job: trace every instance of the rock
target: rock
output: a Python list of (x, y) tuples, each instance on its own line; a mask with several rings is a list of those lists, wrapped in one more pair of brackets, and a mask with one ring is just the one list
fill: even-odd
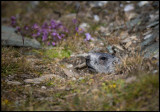
[(128, 12), (134, 9), (134, 5), (133, 4), (129, 4), (125, 6), (124, 9), (125, 12)]
[(158, 70), (153, 70), (152, 73), (154, 74), (158, 73)]
[(122, 4), (120, 4), (120, 7), (124, 7), (124, 5)]
[(126, 32), (121, 32), (119, 36), (121, 39), (124, 39), (128, 37), (128, 32), (124, 31)]
[(28, 12), (33, 10), (34, 9), (39, 5), (39, 1), (30, 1), (30, 6), (29, 4), (27, 8)]
[(127, 49), (132, 43), (131, 41), (125, 44), (127, 45), (123, 46)]
[(8, 75), (7, 79), (9, 80), (13, 80), (16, 75), (17, 74), (13, 75)]
[(127, 19), (128, 20), (130, 20), (137, 17), (137, 13), (133, 12), (127, 12), (126, 11), (125, 16)]
[(74, 77), (72, 77), (72, 80), (75, 81), (77, 79)]
[(144, 39), (145, 40), (151, 37), (153, 34), (149, 34), (145, 36)]
[(131, 83), (135, 81), (136, 81), (137, 78), (134, 76), (127, 78), (125, 82), (127, 83)]
[(45, 86), (41, 86), (41, 89), (46, 89), (46, 87)]
[(94, 15), (94, 20), (95, 22), (99, 22), (100, 20), (99, 16), (98, 15)]
[(7, 81), (7, 84), (14, 85), (21, 85), (21, 83), (17, 81)]
[(107, 1), (90, 1), (89, 4), (91, 7), (101, 7), (107, 4), (109, 2)]
[(99, 29), (101, 32), (106, 32), (107, 30), (108, 29), (102, 26), (100, 26)]
[[(159, 20), (159, 14), (151, 14), (149, 15), (150, 17), (150, 21), (152, 22), (156, 20)], [(158, 11), (158, 13), (159, 13), (159, 12)]]
[(4, 46), (13, 46), (26, 47), (41, 48), (41, 47), (40, 43), (36, 40), (35, 39), (31, 39), (24, 37), (24, 44), (23, 46), (22, 36), (19, 35), (15, 33), (15, 29), (11, 27), (5, 26), (1, 26), (2, 30), (1, 34), (2, 32), (1, 44)]
[(60, 18), (63, 19), (71, 20), (75, 18), (76, 18), (76, 13), (70, 13), (72, 14), (65, 15)]
[(27, 83), (39, 84), (43, 82), (51, 79), (55, 77), (55, 75), (53, 74), (47, 74), (49, 75), (45, 75), (38, 78), (29, 79), (25, 79), (24, 82)]
[(71, 64), (67, 64), (66, 67), (68, 68), (72, 68), (74, 66)]
[(67, 68), (62, 68), (67, 77), (70, 78), (76, 76), (77, 76), (79, 75), (72, 70), (66, 69)]
[(32, 85), (28, 84), (26, 85), (24, 86), (26, 87), (30, 87)]
[(127, 1), (125, 2), (130, 3), (132, 1)]
[(113, 47), (109, 45), (108, 47), (107, 45), (107, 49), (110, 54), (113, 54), (114, 52), (112, 49)]
[(127, 38), (123, 40), (122, 39), (121, 43), (127, 43), (131, 41), (131, 39), (129, 38)]
[(79, 77), (79, 80), (83, 80), (85, 78), (83, 77)]
[(147, 26), (147, 28), (153, 27), (159, 24), (159, 21), (156, 21), (152, 23)]
[(141, 43), (141, 47), (142, 49), (147, 46), (149, 45), (157, 39), (155, 38), (159, 38), (159, 31), (156, 32), (147, 39)]
[(155, 55), (155, 54), (159, 54), (159, 42), (157, 42), (155, 43), (150, 45), (144, 48), (146, 49), (142, 50), (145, 51), (144, 57), (147, 58), (148, 58)]
[(119, 45), (118, 44), (114, 44), (113, 47), (118, 49), (122, 51), (124, 51), (124, 49)]
[(138, 3), (138, 6), (141, 7), (149, 3), (148, 1), (142, 1)]
[(131, 29), (139, 23), (141, 23), (142, 20), (138, 17), (132, 20), (127, 22), (126, 24), (128, 29)]
[(89, 30), (87, 29), (90, 28), (90, 25), (87, 23), (81, 23), (79, 27), (80, 28), (81, 28), (85, 31)]
[(37, 100), (44, 101), (44, 100), (47, 101), (52, 101), (52, 103), (54, 99), (52, 98), (54, 97), (40, 97), (42, 98), (37, 98)]

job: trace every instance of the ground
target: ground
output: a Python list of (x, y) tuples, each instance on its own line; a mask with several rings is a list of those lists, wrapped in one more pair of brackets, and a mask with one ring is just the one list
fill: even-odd
[[(84, 42), (84, 36), (78, 35), (72, 32), (66, 40), (61, 42), (56, 46), (47, 47), (43, 45), (43, 48), (37, 49), (29, 47), (22, 47), (2, 46), (1, 49), (1, 92), (1, 102), (2, 110), (12, 110), (23, 111), (28, 110), (32, 111), (39, 110), (49, 110), (78, 111), (76, 110), (85, 111), (102, 110), (119, 111), (130, 111), (134, 110), (149, 111), (155, 111), (159, 110), (159, 70), (157, 64), (158, 60), (151, 58), (145, 58), (138, 48), (138, 42), (142, 42), (142, 34), (149, 30), (142, 27), (146, 24), (141, 21), (134, 26), (130, 26), (130, 29), (126, 27), (122, 28), (116, 28), (121, 24), (126, 23), (131, 20), (125, 16), (120, 16), (124, 14), (124, 13), (118, 5), (121, 4), (125, 5), (130, 3), (124, 2), (109, 2), (107, 5), (107, 12), (104, 11), (105, 7), (102, 7), (101, 13), (97, 8), (93, 7), (94, 8), (86, 7), (88, 6), (86, 2), (80, 2), (82, 7), (79, 15), (83, 15), (83, 12), (92, 10), (91, 14), (98, 14), (104, 22), (100, 23), (95, 23), (88, 18), (84, 18), (78, 17), (79, 21), (83, 22), (84, 21), (90, 24), (89, 32), (93, 35), (94, 41)], [(76, 13), (74, 2), (68, 2), (57, 5), (60, 2), (40, 2), (38, 6), (34, 8), (34, 4), (30, 5), (29, 6), (27, 11), (27, 4), (22, 9), (22, 4), (26, 4), (29, 2), (13, 2), (13, 4), (6, 2), (2, 2), (3, 9), (2, 17), (5, 19), (2, 21), (3, 25), (9, 25), (7, 18), (18, 13), (20, 14), (20, 22), (30, 24), (35, 22), (40, 23), (45, 20), (49, 20), (51, 16), (58, 19), (57, 14), (53, 14), (51, 9), (54, 5), (54, 12), (58, 10), (62, 17), (65, 15), (72, 13)], [(94, 51), (109, 53), (112, 53), (118, 57), (122, 58), (122, 64), (116, 66), (116, 71), (112, 74), (102, 74), (89, 72), (88, 68), (76, 70), (74, 67), (86, 61), (84, 57), (76, 57), (75, 55), (86, 53), (93, 50)], [(155, 3), (150, 2), (149, 8), (145, 9), (146, 5), (140, 9), (137, 8), (135, 12), (141, 11), (141, 13), (145, 12), (155, 14), (157, 10)], [(68, 22), (63, 18), (60, 19), (72, 29), (72, 24)], [(13, 11), (8, 9), (12, 9), (17, 5), (17, 9)], [(139, 2), (133, 2), (133, 4), (137, 4)], [(110, 15), (105, 18), (105, 14)], [(32, 14), (33, 19), (29, 19)], [(109, 49), (111, 45), (114, 49)], [(147, 17), (145, 15), (142, 20)], [(64, 6), (64, 11), (61, 7)], [(116, 10), (119, 10), (118, 15)], [(101, 26), (105, 26), (102, 29)], [(154, 7), (150, 6), (154, 5)]]

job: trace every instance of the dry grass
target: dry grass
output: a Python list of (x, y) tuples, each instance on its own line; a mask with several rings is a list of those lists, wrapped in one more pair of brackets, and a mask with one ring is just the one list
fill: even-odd
[(157, 61), (150, 59), (144, 58), (143, 54), (141, 54), (137, 52), (135, 53), (136, 52), (132, 53), (128, 56), (129, 55), (127, 55), (121, 59), (121, 64), (116, 66), (116, 73), (119, 74), (119, 73), (122, 74), (128, 74), (132, 72), (136, 72), (135, 73), (142, 70), (142, 71), (146, 71), (150, 72), (156, 68), (157, 68), (157, 64), (156, 66)]
[(2, 49), (2, 57), (1, 62), (2, 60), (1, 65), (2, 69), (1, 70), (2, 76), (13, 74), (18, 73), (22, 73), (33, 72), (34, 70), (35, 69), (31, 68), (30, 63), (25, 59), (26, 58), (22, 56), (20, 52), (11, 47), (8, 48), (4, 47)]

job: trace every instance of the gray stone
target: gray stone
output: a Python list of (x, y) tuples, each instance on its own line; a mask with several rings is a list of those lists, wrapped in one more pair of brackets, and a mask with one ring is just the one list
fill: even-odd
[(127, 83), (131, 83), (135, 81), (136, 81), (137, 78), (134, 76), (127, 78), (125, 82)]
[(87, 23), (81, 23), (79, 27), (80, 28), (84, 30), (85, 31), (89, 30), (87, 29), (90, 28), (90, 25)]
[(47, 74), (49, 75), (45, 75), (38, 78), (29, 79), (25, 79), (24, 82), (27, 83), (39, 84), (45, 81), (47, 81), (53, 78), (54, 77), (56, 76), (53, 74)]
[(66, 19), (67, 20), (71, 20), (75, 18), (76, 18), (76, 13), (70, 13), (72, 14), (68, 14), (61, 17), (60, 20)]
[(7, 81), (7, 84), (16, 85), (21, 85), (21, 83), (17, 81)]
[(153, 27), (159, 24), (159, 21), (160, 20), (156, 21), (148, 25), (147, 28)]
[(17, 30), (11, 27), (5, 26), (1, 26), (2, 29), (1, 34), (2, 32), (1, 44), (4, 46), (13, 46), (26, 47), (41, 48), (41, 47), (40, 43), (36, 40), (35, 39), (31, 39), (24, 37), (24, 44), (23, 46), (22, 36), (19, 35), (15, 33), (15, 30)]
[(158, 70), (153, 70), (152, 73), (154, 74), (158, 73)]
[(139, 7), (141, 7), (147, 4), (149, 4), (149, 2), (147, 1), (140, 1), (138, 4)]
[(153, 34), (149, 34), (145, 36), (144, 39), (145, 40), (151, 37), (152, 35)]
[(153, 43), (156, 39), (157, 38), (158, 40), (159, 36), (159, 31), (155, 31), (150, 37), (141, 43), (141, 48), (144, 49), (144, 47), (145, 47)]
[(41, 86), (41, 89), (46, 89), (46, 86)]
[(109, 2), (107, 1), (91, 1), (89, 2), (91, 7), (101, 7), (107, 4)]
[(128, 12), (134, 9), (134, 5), (133, 4), (129, 4), (125, 6), (124, 9), (125, 12)]
[(99, 16), (98, 15), (94, 15), (94, 20), (95, 22), (99, 22), (100, 20)]
[(71, 64), (67, 64), (66, 67), (68, 68), (72, 68), (74, 66)]
[(113, 46), (109, 46), (111, 45), (107, 46), (107, 49), (110, 54), (113, 54), (115, 52), (112, 50)]
[(147, 58), (154, 56), (155, 54), (159, 54), (159, 42), (157, 42), (155, 43), (150, 45), (146, 47), (143, 51), (145, 51), (144, 57)]

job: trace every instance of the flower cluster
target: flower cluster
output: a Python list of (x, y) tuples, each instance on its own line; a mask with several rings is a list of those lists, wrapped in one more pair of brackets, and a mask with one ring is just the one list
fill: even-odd
[(49, 45), (52, 44), (54, 46), (56, 45), (56, 41), (57, 42), (60, 40), (64, 39), (67, 35), (68, 31), (66, 27), (63, 26), (61, 22), (56, 22), (55, 20), (51, 20), (49, 24), (45, 22), (44, 22), (42, 26), (37, 25), (39, 24), (34, 24), (32, 27), (32, 29), (34, 33), (33, 32), (32, 37), (36, 38), (40, 38), (41, 37), (43, 42), (46, 42), (48, 46)]
[[(65, 39), (68, 35), (69, 31), (68, 30), (65, 26), (63, 26), (61, 22), (58, 22), (52, 19), (49, 23), (45, 22), (41, 25), (40, 25), (36, 23), (31, 26), (25, 25), (24, 27), (18, 26), (16, 21), (16, 17), (12, 16), (11, 19), (11, 24), (14, 28), (15, 26), (18, 33), (19, 31), (21, 35), (24, 36), (28, 36), (32, 37), (36, 39), (40, 39), (45, 45), (51, 45), (55, 46), (59, 41), (64, 40), (65, 40)], [(75, 19), (72, 20), (72, 21), (75, 26), (75, 28), (76, 34), (80, 34), (84, 33), (84, 30), (82, 28), (78, 28), (77, 25), (78, 21)], [(86, 37), (85, 41), (88, 41), (93, 39), (89, 33), (85, 33)]]

